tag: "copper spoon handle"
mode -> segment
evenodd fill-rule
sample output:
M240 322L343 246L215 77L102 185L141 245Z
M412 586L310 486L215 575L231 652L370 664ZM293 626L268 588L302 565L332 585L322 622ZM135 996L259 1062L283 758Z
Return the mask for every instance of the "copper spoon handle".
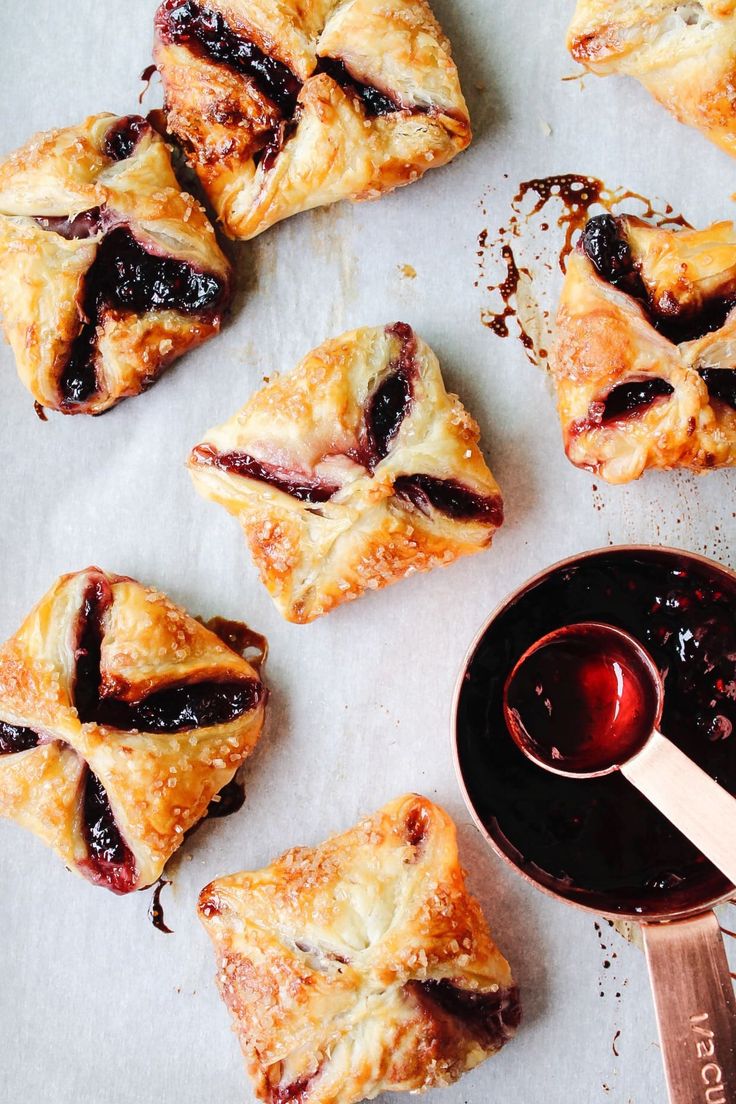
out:
M736 1104L736 1004L724 946L716 916L710 910L692 918L668 923L643 924L642 928L662 1048L670 1104Z
M642 750L621 766L621 772L736 886L736 798L733 797L664 736L655 731Z

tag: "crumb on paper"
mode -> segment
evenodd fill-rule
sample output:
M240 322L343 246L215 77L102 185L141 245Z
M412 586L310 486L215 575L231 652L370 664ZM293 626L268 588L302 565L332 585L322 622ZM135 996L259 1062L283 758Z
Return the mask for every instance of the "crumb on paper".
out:
M406 279L415 279L417 275L416 269L411 264L402 264L398 266L401 276Z
M475 90L481 93L486 92L487 88L486 84L482 82L475 82L474 85Z
M540 124L542 131L546 137L550 137L552 134L552 129L549 123L544 120L540 120Z

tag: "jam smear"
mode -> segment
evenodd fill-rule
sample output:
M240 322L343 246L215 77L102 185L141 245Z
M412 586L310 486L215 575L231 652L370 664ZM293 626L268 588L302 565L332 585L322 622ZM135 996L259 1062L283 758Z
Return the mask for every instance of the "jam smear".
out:
M431 508L460 521L483 521L498 527L503 523L503 503L500 495L484 496L470 490L455 480L438 478L424 473L398 476L394 483L394 492L398 497L410 502L424 513L429 513Z
M654 548L650 551L611 550L595 554L529 587L499 614L474 651L461 692L458 709L458 753L466 785L477 813L498 845L534 880L571 900L605 912L656 916L695 906L724 895L730 888L723 875L618 772L594 779L569 779L544 771L525 757L509 735L504 719L503 692L508 675L526 649L543 636L564 626L586 621L600 621L630 632L647 650L667 681L661 731L730 793L736 793L736 582L723 570L685 560L680 554Z
M200 445L193 450L193 454L199 462L212 465L222 470L269 484L301 501L312 503L322 503L332 498L339 488L318 479L257 460L246 453L235 452L227 453L219 453L210 445Z
M95 722L124 731L136 730L152 733L176 734L194 729L226 724L251 711L259 704L265 692L263 685L255 679L242 680L222 683L210 681L171 687L151 694L137 702L131 703L116 699L103 697L98 701L95 712Z
M91 770L87 769L84 785L83 802L83 824L89 859L79 864L84 874L96 884L103 885L118 894L127 893L135 887L136 870L134 857L124 841L116 824L107 793L98 779Z
M150 133L152 129L150 124L144 117L132 115L118 119L107 131L104 146L105 155L112 160L118 162L128 159L134 153L137 146L143 136Z
M360 100L367 114L371 116L381 116L402 110L401 105L397 104L393 99L374 86L362 82L353 76L344 61L334 57L323 56L318 59L315 73L325 73L346 91L356 95Z
M736 369L699 368L698 371L708 390L710 398L718 400L736 409Z
M604 628L593 625L572 625L542 641L522 659L511 675L506 688L507 721L512 734L517 733L517 742L543 764L572 774L605 771L626 761L644 746L656 724L659 699L656 685L636 653Z
M55 233L68 240L84 240L99 234L103 228L103 212L99 206L80 213L73 217L59 216L38 216L33 219L44 230Z
M673 394L675 388L667 381L658 377L619 384L610 391L604 400L601 420L603 424L619 421L642 412L660 399L666 398Z
M156 19L158 29L164 41L175 44L197 45L211 61L226 65L252 80L260 92L272 102L284 115L291 116L294 112L301 87L301 81L286 65L265 53L251 41L231 28L220 12L191 0L166 0L159 9Z
M413 397L413 380L418 370L416 362L417 343L415 334L407 323L397 323L386 329L387 334L394 336L402 343L399 356L390 364L385 378L378 386L367 402L360 437L359 461L372 471L388 454L392 443L410 409Z
M438 1009L461 1023L465 1029L485 1048L497 1048L513 1037L521 1021L521 1009L518 988L514 986L499 988L494 992L485 993L461 988L448 979L409 982L409 987L422 1003L428 1006L431 1011Z
M161 902L161 897L164 887L172 884L172 881L166 879L162 876L156 883L148 911L148 916L153 926L159 931L166 934L173 934L173 931L167 925L165 921L163 906Z
M256 671L260 674L267 660L269 648L268 641L266 637L252 629L245 623L218 617L214 617L204 623L205 627L221 639L227 646L247 660Z
M0 721L0 756L19 753L37 747L40 742L39 734L27 727L16 726Z

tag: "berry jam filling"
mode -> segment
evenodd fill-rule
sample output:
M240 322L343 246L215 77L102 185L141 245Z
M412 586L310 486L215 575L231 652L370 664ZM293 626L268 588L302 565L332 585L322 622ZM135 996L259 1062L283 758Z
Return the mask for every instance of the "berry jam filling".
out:
M86 320L73 344L68 362L60 381L60 389L64 407L69 408L89 400L99 388L95 363L99 328L107 311L124 311L140 314L155 310L175 309L188 314L204 314L215 311L220 307L226 293L225 283L212 274L198 270L183 262L149 253L136 239L127 227L117 227L107 234L100 245L94 262L86 276L81 310Z
M622 290L642 303L654 328L674 344L695 340L722 327L736 304L736 296L713 295L703 303L696 306L679 303L673 294L668 292L655 299L649 293L643 280L638 266L633 260L622 221L608 214L595 216L588 221L581 237L581 248L603 279Z
M34 221L44 230L55 233L68 240L83 240L97 235L102 229L102 209L97 207L80 213L73 217L56 216L46 217L35 217Z
M659 671L667 675L661 731L733 795L736 789L736 581L714 567L692 563L676 553L616 551L598 553L573 566L563 567L525 591L498 614L474 652L458 703L458 757L472 803L494 840L532 879L571 900L602 911L656 916L701 905L728 892L727 880L619 772L594 779L570 779L552 774L531 763L515 744L506 727L503 710L503 686L517 660L536 640L560 627L586 621L600 621L628 631L648 649Z
M277 106L283 114L289 116L293 114L302 83L287 66L265 53L257 46L230 27L221 13L191 0L165 0L157 13L157 26L163 41L174 44L196 45L212 61L226 65L252 80L260 92Z
M105 155L113 161L122 161L128 159L134 152L139 142L144 135L151 132L150 122L139 116L127 116L119 119L107 131L104 146Z
M357 96L360 100L367 114L371 116L379 116L397 112L401 110L401 106L374 86L361 82L351 74L346 65L342 60L330 57L320 57L317 61L315 72L326 74L338 84L344 90Z
M100 698L101 682L101 654L104 631L104 621L112 601L112 592L108 580L100 573L91 573L80 611L77 629L77 646L75 652L76 667L73 697L79 720L84 724L95 721Z
M609 392L604 401L600 421L604 424L625 419L632 415L640 414L659 399L669 397L674 391L673 385L663 379L655 377L649 379L633 381L618 385Z
M460 988L447 979L409 982L409 988L429 1011L435 1014L439 1011L460 1022L465 1030L485 1048L499 1048L514 1035L521 1019L521 1008L517 986L499 988L494 992L485 993Z
M503 503L500 495L484 496L471 491L455 480L438 478L425 474L418 474L399 476L394 483L394 493L400 498L411 503L423 513L428 514L434 509L454 519L462 521L480 521L490 523L497 527L503 523Z
M284 146L297 130L297 120L296 116L291 119L283 121L269 133L265 145L253 154L253 161L256 166L262 166L264 172L270 171L274 166Z
M724 369L702 368L697 370L706 385L711 399L716 399L736 409L736 369Z
M364 422L360 434L361 446L358 452L358 460L372 471L388 454L390 447L411 407L413 395L413 380L417 372L416 356L417 342L411 327L404 323L397 323L386 330L388 334L396 336L401 344L400 356L389 364L387 375L368 400L364 415Z
M270 1104L302 1104L306 1100L310 1084L314 1079L316 1074L310 1077L304 1077L284 1086L272 1086L270 1090Z
M427 811L421 807L414 807L409 813L406 818L405 824L407 839L410 845L415 848L420 846L424 841L430 826Z
M28 750L38 746L40 739L38 735L34 730L24 727L15 726L8 723L0 721L0 755L14 754Z
M210 445L200 445L193 450L193 454L200 462L214 466L221 470L269 484L301 501L312 503L320 503L328 501L340 489L335 485L328 484L315 477L311 478L303 474L257 460L247 454L235 452L220 454Z
M89 859L79 864L86 876L96 884L103 885L120 895L134 889L136 875L134 857L124 841L116 824L107 793L97 777L88 768L85 778L83 800L83 822Z
M137 730L146 732L172 734L229 723L254 709L263 698L264 689L261 683L253 679L219 683L210 681L170 687L149 695L140 701L133 703L102 697L97 706L95 719L97 723L125 731Z

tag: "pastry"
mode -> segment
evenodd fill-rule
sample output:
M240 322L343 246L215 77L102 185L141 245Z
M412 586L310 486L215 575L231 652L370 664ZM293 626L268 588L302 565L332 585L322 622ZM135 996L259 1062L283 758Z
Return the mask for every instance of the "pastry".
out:
M0 303L5 333L14 352L20 377L40 406L71 414L100 414L122 399L147 389L171 361L218 332L229 295L230 271L203 208L178 186L165 142L144 119L103 114L88 118L82 125L40 134L0 164Z
M256 744L263 724L266 692L252 665L163 595L132 580L91 568L60 578L0 651L0 813L38 834L75 872L120 894L154 883L187 831L201 819L214 796L227 785Z
M393 801L352 829L314 849L294 848L264 870L215 879L200 895L199 912L217 953L217 983L230 1011L257 1097L269 1104L350 1104L389 1091L417 1091L449 1084L496 1052L515 1032L520 1020L519 996L508 964L493 943L478 903L468 894L458 859L455 827L445 812L426 799L411 794Z
M191 454L189 465L197 489L239 518L262 579L282 614L290 621L307 622L370 589L378 589L418 570L423 571L486 548L503 519L502 497L478 447L479 430L456 396L446 393L437 357L404 323L348 332L310 352L294 371L267 384L226 424L210 431Z
M598 75L625 74L637 77L647 90L681 122L699 128L709 138L731 154L736 156L736 0L578 0L574 18L568 32L568 47L574 59Z
M598 215L589 221L574 253L568 258L551 361L557 389L566 453L572 462L615 484L638 478L646 468L687 467L697 471L736 464L736 284L736 232L731 222L720 222L704 230L672 230L652 226L633 216Z
M449 44L425 0L274 0L164 0L157 11L154 57L163 82L169 128L186 153L228 235L248 240L289 215L344 199L369 199L416 180L429 168L444 165L470 143L470 123Z

